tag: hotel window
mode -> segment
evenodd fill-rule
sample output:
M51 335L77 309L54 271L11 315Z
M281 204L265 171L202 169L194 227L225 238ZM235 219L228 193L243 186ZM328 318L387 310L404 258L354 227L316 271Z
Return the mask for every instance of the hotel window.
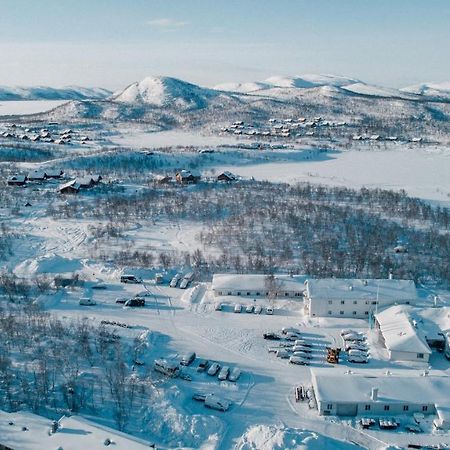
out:
M260 296L260 292L256 292L256 296Z
M353 303L354 304L356 305L357 304L357 300L354 300Z
M249 292L247 292L247 296L250 296L252 294Z
M345 304L345 301L343 300L341 300L341 304Z
M344 315L344 311L341 310L340 313L340 315Z
M365 311L365 315L368 315L369 313L369 311Z
M357 311L353 311L353 315L357 315Z
M377 303L377 301L372 301L372 305L376 305Z
M424 358L424 354L422 353L417 353L417 359L423 359Z
M371 407L371 405L365 405L365 411L370 411Z
M423 412L427 412L428 410L428 406L424 405L423 407L422 405L422 410Z
M334 407L333 406L332 404L327 404L327 409L330 410Z
M240 290L238 293L237 291L237 295L240 296L241 294Z
M408 405L404 405L403 407L403 411L409 411L409 406Z
M389 405L384 405L384 409L385 411L389 411L390 407Z
M365 301L365 304L368 305L371 303L369 301Z
M232 295L232 292L230 291L229 290L228 295Z
M328 310L328 315L332 315L332 311L330 310Z
M220 296L224 295L222 293L222 291L218 291L218 295Z
M331 299L330 301L329 299L328 304L332 304L333 303Z

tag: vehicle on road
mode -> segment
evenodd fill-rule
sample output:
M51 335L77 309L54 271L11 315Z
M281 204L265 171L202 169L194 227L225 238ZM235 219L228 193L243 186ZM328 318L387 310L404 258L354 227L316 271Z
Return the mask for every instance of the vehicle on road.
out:
M196 401L203 402L205 401L208 394L200 393L194 393L192 397L192 399Z
M123 283L136 284L140 284L142 283L142 279L134 275L122 275L120 279L120 282Z
M254 307L253 305L250 305L246 306L246 310L245 308L246 313L253 313Z
M237 313L241 313L242 309L242 305L240 304L236 304L234 308L234 312Z
M266 314L269 315L273 315L274 313L274 308L269 306L269 307L266 308Z
M254 314L261 314L262 310L262 307L260 305L256 305L254 309Z
M144 307L145 305L145 299L140 297L136 297L134 298L129 299L125 302L124 306L131 307Z
M79 305L84 306L92 306L96 305L96 301L94 299L88 298L82 297L84 298L80 298L79 303Z

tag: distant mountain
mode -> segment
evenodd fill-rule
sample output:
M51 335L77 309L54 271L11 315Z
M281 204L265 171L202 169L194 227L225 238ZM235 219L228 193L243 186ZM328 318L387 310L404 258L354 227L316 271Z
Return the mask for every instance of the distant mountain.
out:
M309 74L305 75L292 77L274 76L265 80L265 83L276 87L295 88L299 88L303 89L314 88L324 86L331 86L340 87L360 82L358 80L346 77L331 75L314 75Z
M229 92L244 93L248 93L260 91L265 89L269 89L274 86L270 84L262 82L233 83L225 83L214 86L214 89L217 90Z
M411 86L400 89L402 92L414 94L422 96L439 100L450 101L450 82L446 82L442 83L424 83Z
M215 90L198 86L175 78L165 77L148 77L141 81L133 83L122 91L114 94L109 100L129 104L140 104L151 105L157 107L171 106L180 109L197 109L206 107L210 101L220 95L220 92Z
M112 93L106 89L100 88L88 88L76 86L72 86L61 88L55 88L42 86L32 87L12 87L0 86L0 101L34 100L86 100L103 99L109 97Z

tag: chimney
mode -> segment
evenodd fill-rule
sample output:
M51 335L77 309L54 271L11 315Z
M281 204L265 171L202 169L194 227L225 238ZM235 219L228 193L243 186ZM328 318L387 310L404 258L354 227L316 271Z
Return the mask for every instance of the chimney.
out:
M377 401L378 399L378 388L373 387L371 391L371 397L372 401Z

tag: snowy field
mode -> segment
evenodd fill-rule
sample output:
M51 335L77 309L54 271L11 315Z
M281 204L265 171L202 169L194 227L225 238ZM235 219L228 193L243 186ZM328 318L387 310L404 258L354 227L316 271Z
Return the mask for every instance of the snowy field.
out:
M19 101L0 101L0 116L13 115L21 115L34 114L48 111L67 102L67 100L24 100Z

